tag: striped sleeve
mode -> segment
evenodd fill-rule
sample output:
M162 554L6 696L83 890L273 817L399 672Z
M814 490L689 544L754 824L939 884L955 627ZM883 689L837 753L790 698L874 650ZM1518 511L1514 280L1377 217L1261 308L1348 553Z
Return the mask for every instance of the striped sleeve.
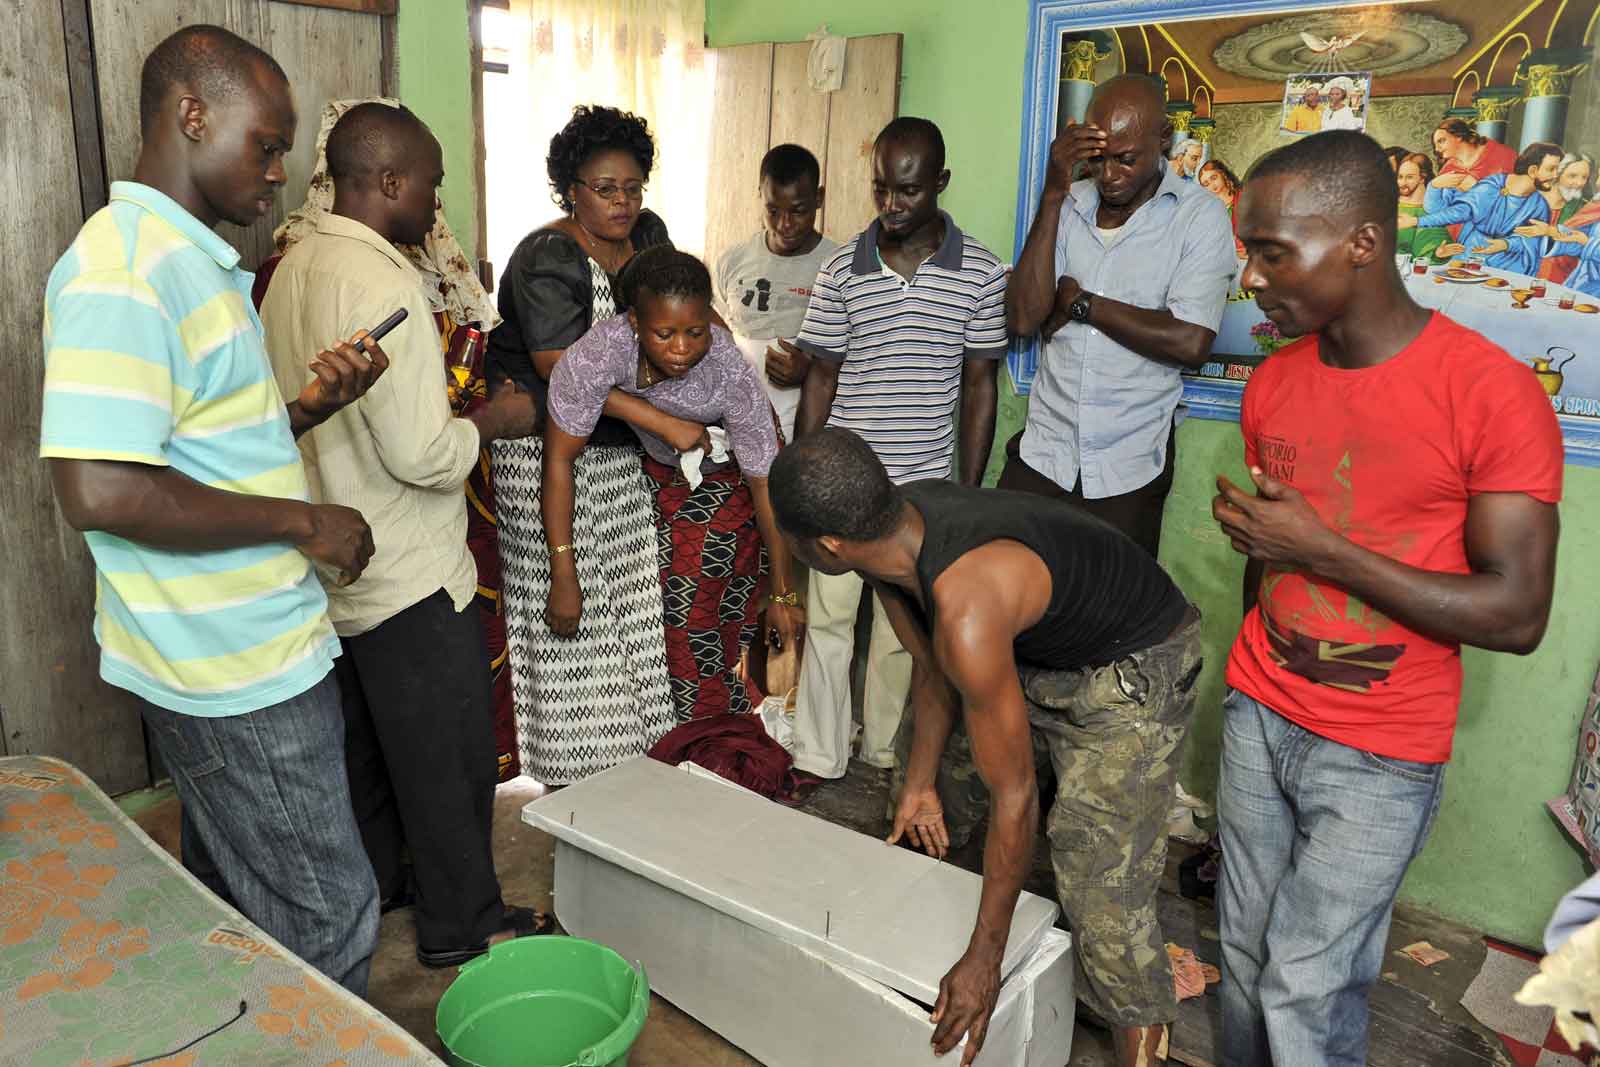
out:
M829 362L840 363L847 357L849 337L849 321L843 297L843 288L835 269L837 259L843 254L847 271L854 245L848 245L818 272L796 344L813 356Z
M997 263L978 291L973 314L966 326L964 336L965 355L969 357L1000 358L1005 354L1008 341L1005 312L1005 295L1007 283L1007 272L1003 264Z
M46 361L40 454L48 458L120 460L167 466L167 450L177 418L175 408L186 406L188 393L175 379L173 329L150 283L127 269L84 272L70 278L47 299L44 345Z

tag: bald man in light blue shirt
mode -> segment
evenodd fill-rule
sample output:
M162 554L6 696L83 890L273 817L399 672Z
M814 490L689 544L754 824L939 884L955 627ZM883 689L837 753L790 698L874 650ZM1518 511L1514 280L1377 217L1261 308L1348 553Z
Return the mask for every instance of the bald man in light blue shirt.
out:
M1042 334L1043 344L1025 429L1009 442L1000 486L1065 499L1113 524L1156 556L1164 502L1172 480L1176 410L1182 394L1181 370L1199 368L1209 357L1237 265L1230 219L1223 202L1196 183L1186 182L1165 162L1172 136L1160 87L1146 76L1122 75L1099 86L1084 123L1071 123L1054 141L1040 205L1007 291L1008 326L1015 335ZM1087 165L1087 178L1071 181L1080 165Z

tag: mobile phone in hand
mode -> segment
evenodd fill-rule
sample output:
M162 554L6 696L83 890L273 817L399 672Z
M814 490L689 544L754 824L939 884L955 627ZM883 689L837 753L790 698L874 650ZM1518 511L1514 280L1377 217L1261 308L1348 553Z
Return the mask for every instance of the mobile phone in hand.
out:
M356 341L353 346L357 351L366 352L366 342L378 342L409 316L406 308L399 308L374 328L368 332L366 336Z

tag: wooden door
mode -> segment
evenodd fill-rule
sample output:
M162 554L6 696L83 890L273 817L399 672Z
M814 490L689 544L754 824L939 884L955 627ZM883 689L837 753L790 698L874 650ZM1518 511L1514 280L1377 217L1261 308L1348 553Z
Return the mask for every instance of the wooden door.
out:
M870 187L872 144L878 132L897 114L902 38L898 33L848 39L843 86L832 94L811 90L806 73L811 42L761 43L716 49L717 81L713 105L713 159L708 182L706 253L708 263L761 227L761 210L757 194L759 160L772 145L795 142L811 150L821 165L826 198L817 226L828 236L843 243L866 227L875 214Z

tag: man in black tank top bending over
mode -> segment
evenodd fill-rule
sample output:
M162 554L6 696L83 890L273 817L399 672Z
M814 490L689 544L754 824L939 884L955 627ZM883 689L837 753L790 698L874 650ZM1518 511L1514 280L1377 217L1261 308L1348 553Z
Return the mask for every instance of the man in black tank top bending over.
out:
M1031 865L1039 819L1035 751L1047 750L1059 785L1047 824L1061 906L1073 927L1079 996L1113 1027L1119 1065L1161 1063L1177 1001L1154 903L1166 853L1166 820L1201 663L1198 613L1149 555L1117 530L1066 504L1041 497L923 480L896 487L866 443L846 430L825 428L780 451L768 482L778 522L797 556L824 573L858 572L874 587L912 660L911 711L902 730L902 776L891 843L904 836L937 858L962 842L989 809L980 912L967 951L943 979L934 1014L934 1048L942 1055L968 1034L964 1065L980 1050L1001 982L1000 964L1015 904Z

